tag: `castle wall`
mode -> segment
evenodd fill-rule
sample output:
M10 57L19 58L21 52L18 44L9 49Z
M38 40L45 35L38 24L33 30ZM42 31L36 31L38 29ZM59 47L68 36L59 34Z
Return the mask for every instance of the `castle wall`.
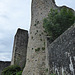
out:
M50 43L48 38L47 42L48 41L47 43L48 51L49 55L48 53L49 57L49 69L50 73L55 73L57 75L75 75L75 23L73 26L66 31L59 37L58 37L54 42Z
M48 14L50 10L50 8L56 8L56 6L53 1L54 0L32 0L31 13L31 23L30 32L28 44L27 53L26 66L25 67L22 75L47 75L48 74L47 70L48 72L48 66L46 56L47 58L46 54L46 50L45 45L46 34L45 31L43 27L43 20L46 16L47 17Z
M13 49L12 58L11 65L18 65L23 69L25 65L26 61L27 48L28 40L28 31L20 29L18 29L14 39L14 44Z
M4 68L9 66L10 65L10 61L0 61L0 75L1 75L1 73Z

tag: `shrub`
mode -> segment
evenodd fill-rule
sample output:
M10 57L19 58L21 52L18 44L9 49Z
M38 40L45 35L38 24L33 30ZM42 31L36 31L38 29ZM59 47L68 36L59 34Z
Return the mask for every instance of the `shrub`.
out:
M15 75L22 75L22 71L20 71Z
M48 68L47 67L46 72L48 72Z
M2 74L0 75L16 75L17 72L21 71L21 68L19 66L15 65L13 65L6 67L2 72Z
M48 34L49 35L50 35L52 40L54 40L59 36L72 25L73 25L73 24L75 20L75 16L72 10L65 7L61 9L59 13L58 10L51 9L49 15L48 13L48 17L46 18L44 18L43 23L43 25L45 29Z
M42 39L39 40L42 41Z
M55 74L49 74L52 75L57 75Z
M35 52L40 51L40 48L36 48L38 49L35 49Z
M42 47L42 50L45 50L45 47Z
M33 25L36 26L36 24Z

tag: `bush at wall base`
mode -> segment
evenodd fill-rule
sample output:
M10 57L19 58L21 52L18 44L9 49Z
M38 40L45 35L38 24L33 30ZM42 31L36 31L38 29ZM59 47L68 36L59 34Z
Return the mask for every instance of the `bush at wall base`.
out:
M22 71L20 71L15 75L22 75Z
M55 74L49 74L52 75L57 75Z
M21 68L17 65L13 65L6 67L2 72L2 74L0 75L16 75L20 70L21 72Z

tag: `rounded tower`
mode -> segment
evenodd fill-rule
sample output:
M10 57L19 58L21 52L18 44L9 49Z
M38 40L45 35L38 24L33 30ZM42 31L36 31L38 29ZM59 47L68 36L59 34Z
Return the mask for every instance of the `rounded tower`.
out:
M31 13L31 24L29 38L28 44L27 53L26 65L23 71L22 75L48 75L48 63L47 58L46 47L45 43L46 45L45 38L46 40L46 35L45 31L43 27L43 20L46 16L47 17L48 14L50 10L50 8L55 8L53 9L57 8L55 4L54 0L32 0Z

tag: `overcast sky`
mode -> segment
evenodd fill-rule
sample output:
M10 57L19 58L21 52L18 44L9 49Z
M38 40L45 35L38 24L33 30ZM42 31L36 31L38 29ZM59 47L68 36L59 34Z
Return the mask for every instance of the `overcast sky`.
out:
M30 24L30 19L31 17L30 16L31 12L30 14L31 10L31 0L0 0L0 60L5 61L10 61L11 60L13 45L14 35L15 35L18 28L23 28L21 29L29 30ZM59 1L61 0L56 0L56 4L59 6L65 5L74 9L75 11L75 0L68 0L64 1L66 0L63 0Z

